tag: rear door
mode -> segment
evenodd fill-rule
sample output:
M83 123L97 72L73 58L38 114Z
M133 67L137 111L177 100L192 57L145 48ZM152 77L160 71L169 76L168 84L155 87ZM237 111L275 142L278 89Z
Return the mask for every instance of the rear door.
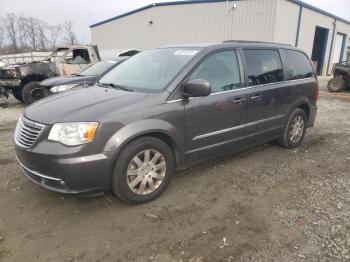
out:
M278 49L242 49L247 74L246 79L249 90L247 105L247 135L252 143L258 142L280 133L283 128L283 122L284 116L288 108L289 100L288 98L291 94L287 84L284 80L284 73L280 53Z
M211 84L212 92L210 96L189 99L185 107L186 141L187 160L194 161L220 153L235 146L239 146L245 134L245 129L242 124L246 121L246 103L247 99L246 90L242 89L242 77L240 68L240 64L235 50L228 50L211 54L203 61L198 66L190 75L187 80L202 79L208 80Z

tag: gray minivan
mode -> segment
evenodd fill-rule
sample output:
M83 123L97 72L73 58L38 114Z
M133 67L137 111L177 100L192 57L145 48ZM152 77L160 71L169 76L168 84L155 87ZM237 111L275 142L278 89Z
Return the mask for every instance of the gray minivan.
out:
M304 52L291 46L257 42L227 41L219 44L199 44L164 47L142 52L129 59L108 73L92 86L79 88L43 99L26 108L17 125L14 138L17 158L24 175L34 182L53 191L67 193L93 194L110 191L126 203L141 203L153 200L161 194L169 183L175 170L180 170L225 153L241 150L254 145L276 140L284 147L293 148L301 144L307 128L314 125L317 108L316 104L319 94L318 83L310 60Z

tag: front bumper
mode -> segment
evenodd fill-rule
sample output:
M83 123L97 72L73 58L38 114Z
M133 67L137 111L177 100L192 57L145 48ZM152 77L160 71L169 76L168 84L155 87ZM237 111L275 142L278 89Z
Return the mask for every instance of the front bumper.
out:
M19 87L21 83L21 80L17 79L12 79L6 80L0 79L0 86L12 88L10 87Z
M75 157L48 155L39 154L16 146L16 156L22 170L23 174L33 182L49 190L61 193L70 194L93 194L102 193L109 190L110 172L108 169L109 165L109 156L103 153L89 156Z

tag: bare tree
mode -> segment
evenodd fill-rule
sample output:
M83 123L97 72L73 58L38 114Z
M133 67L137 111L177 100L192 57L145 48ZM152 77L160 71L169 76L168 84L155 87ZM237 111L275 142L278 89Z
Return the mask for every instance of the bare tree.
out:
M55 25L57 26L49 26L48 29L48 42L51 49L56 49L57 45L57 43L61 35L62 31L62 27L59 25Z
M74 45L76 42L76 35L73 30L73 22L70 20L66 20L63 26L64 30L64 39L66 43L70 45Z
M18 38L19 46L23 49L27 48L27 35L28 37L27 30L27 18L23 16L19 16L17 20Z
M5 37L4 29L1 25L0 27L0 48L2 48ZM1 18L0 20L1 22Z
M45 50L47 41L47 32L48 26L46 22L42 20L37 19L36 22L36 27L37 35L40 47L43 51Z
M2 22L6 33L8 37L10 43L14 52L17 53L18 47L18 41L17 22L17 18L15 14L11 13L10 14L6 14L4 18L2 18Z
M33 49L36 49L37 47L37 33L36 26L37 28L37 23L36 19L32 17L28 17L27 20L26 31L30 45Z
M69 20L65 21L64 25L57 25L49 26L45 21L31 17L22 16L17 16L12 13L7 13L4 17L0 17L0 51L5 53L12 52L16 53L26 51L40 49L44 51L49 48L55 49L59 40L60 40L62 35L65 35L63 39L67 44L72 45L76 43L76 35L73 29L73 22Z

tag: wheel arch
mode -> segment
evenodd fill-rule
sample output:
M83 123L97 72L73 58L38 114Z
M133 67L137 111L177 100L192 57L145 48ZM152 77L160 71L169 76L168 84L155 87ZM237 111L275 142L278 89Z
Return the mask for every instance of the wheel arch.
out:
M311 109L309 104L303 103L304 104L300 104L297 108L298 108L302 109L305 113L307 117L308 121L310 118L310 113Z
M142 120L123 127L119 130L109 139L104 148L104 152L112 152L111 165L111 171L114 167L114 164L123 148L128 144L133 141L142 137L148 136L157 138L161 140L168 145L174 154L175 162L176 167L180 165L184 162L184 135L181 135L179 130L166 121L153 119L148 120Z
M311 111L311 104L310 100L306 97L301 97L292 104L290 106L287 112L285 119L285 123L287 123L291 114L292 114L295 109L299 108L303 110L306 113L308 121L310 119Z
M27 84L34 81L42 81L46 79L47 78L43 75L37 74L32 74L34 75L29 75L22 79L21 82L21 86L22 88Z

